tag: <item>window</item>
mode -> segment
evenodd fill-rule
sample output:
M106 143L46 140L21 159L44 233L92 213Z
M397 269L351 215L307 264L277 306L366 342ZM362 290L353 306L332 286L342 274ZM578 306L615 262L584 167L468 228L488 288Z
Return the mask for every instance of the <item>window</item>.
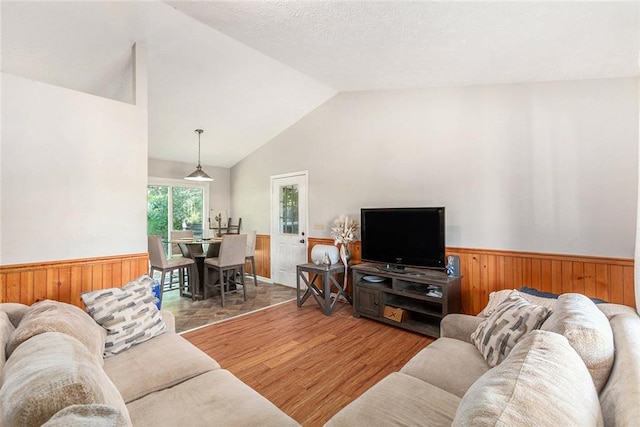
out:
M298 234L299 229L298 212L298 205L299 201L297 185L280 186L280 217L279 226L281 234Z
M198 184L172 180L152 179L149 183L147 191L147 235L159 235L166 241L169 237L169 231L178 230L193 230L195 237L202 237L207 222L205 213L208 209L208 197L209 193L207 184Z

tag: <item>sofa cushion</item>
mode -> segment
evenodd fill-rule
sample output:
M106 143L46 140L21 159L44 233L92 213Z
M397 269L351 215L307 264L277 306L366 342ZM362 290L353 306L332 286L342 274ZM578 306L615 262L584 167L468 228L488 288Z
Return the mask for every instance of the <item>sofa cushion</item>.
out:
M129 421L119 410L110 406L101 404L79 404L66 407L58 412L43 425L43 427L123 427L128 425Z
M608 319L610 319L616 315L620 314L639 315L635 308L619 304L611 303L603 303L597 305L598 309L603 312Z
M182 426L186 427L235 426L259 426L263 427L278 426L297 426L297 423L268 400L226 370L218 369L194 377L175 386L155 392L126 404L134 426Z
M126 351L105 359L104 370L119 390L125 402L129 402L156 391L173 386L199 374L221 368L217 362L179 335L172 333L166 333L149 340Z
M489 366L473 344L455 339L441 337L418 353L404 365L400 372L409 375L427 382L461 398L471 385L480 377L489 370Z
M325 426L330 427L347 426L352 427L387 426L391 425L404 426L450 426L456 411L460 398L433 385L405 374L396 372L389 375L333 416Z
M608 319L588 297L575 293L562 294L558 299L553 312L546 322L542 325L541 329L551 331L565 336L571 345L581 357L591 374L598 393L607 381L614 359L614 349L613 334Z
M161 315L155 303L155 298L151 289L153 281L148 275L143 275L130 282L121 288L112 288L91 292L83 293L81 297L89 313L97 323L107 330L107 334L104 352L105 356L111 356L122 352L134 345L145 341L164 332L166 327Z
M640 318L635 312L629 312L612 317L610 324L613 332L616 352L614 363L609 378L600 395L600 399L605 426L628 426L637 425L640 418Z
M489 317L479 325L475 332L471 336L471 340L486 360L490 367L496 366L508 355L510 351L520 339L533 330L538 329L549 315L549 308L533 304L524 299L517 291L513 291L507 299L501 303Z
M3 369L6 359L6 354L5 347L9 340L12 334L15 329L8 316L6 313L0 311L0 385L2 380L2 373Z
M55 332L46 332L37 335L26 341L18 347L8 360L5 366L3 383L0 389L0 401L3 411L2 415L5 426L30 426L41 425L62 409L73 404L89 404L96 403L109 405L120 411L128 422L127 410L120 394L99 365L95 356L80 341L66 334Z
M519 426L523 425L536 426L591 426L602 425L602 415L598 396L588 371L578 355L563 336L551 332L538 330L530 333L517 344L507 358L498 366L490 370L474 383L462 399L455 415L453 426Z
M81 309L73 305L51 300L45 300L33 304L24 315L9 341L7 348L8 357L12 354L19 345L34 336L46 332L58 332L66 334L75 338L85 345L90 352L95 355L100 364L102 364L102 354L104 349L106 334L104 330L98 325Z
M489 297L489 301L486 307L481 311L480 315L487 317L491 315L499 305L511 295L516 289L507 289L505 290L495 291L490 293ZM540 305L552 309L556 301L556 298L551 298L533 295L525 292L521 292L520 295L526 300L533 304Z

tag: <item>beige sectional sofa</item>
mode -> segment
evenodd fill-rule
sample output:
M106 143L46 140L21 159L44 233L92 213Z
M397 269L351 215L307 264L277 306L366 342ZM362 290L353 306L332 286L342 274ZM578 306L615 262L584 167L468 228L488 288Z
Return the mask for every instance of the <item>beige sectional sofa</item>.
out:
M491 368L474 337L482 324L487 325L511 291L501 291L490 303L486 311L477 316L450 314L441 322L441 337L418 353L398 372L390 374L334 416L326 426L385 426L392 425L415 426L622 426L640 425L640 318L633 308L614 304L595 304L580 294L563 294L557 300L520 295L530 303L550 308L541 324L521 336L502 361Z
M288 426L299 425L274 405L175 332L173 314L161 311L164 324L162 333L109 357L96 356L93 344L102 345L106 335L93 328L91 317L78 308L60 303L44 302L29 307L19 304L0 304L0 354L2 426L126 426ZM39 304L38 320L29 314ZM20 324L34 321L30 328ZM60 308L68 314L60 316Z
M579 294L565 294L556 299L541 299L507 291L495 293L486 309L478 316L451 314L442 320L440 338L413 357L399 372L392 373L331 418L326 426L495 426L529 425L534 426L637 426L640 419L640 318L632 308L614 304L595 304ZM298 423L176 333L172 313L154 311L160 317L142 316L149 321L144 331L155 331L153 337L139 332L123 340L114 324L118 316L91 316L75 306L45 300L30 307L19 304L0 304L0 401L3 426L212 426L294 426ZM140 311L134 311L125 328L138 321ZM97 307L88 299L89 312ZM139 282L133 288L148 290ZM115 314L121 311L108 304ZM108 348L114 353L103 357Z

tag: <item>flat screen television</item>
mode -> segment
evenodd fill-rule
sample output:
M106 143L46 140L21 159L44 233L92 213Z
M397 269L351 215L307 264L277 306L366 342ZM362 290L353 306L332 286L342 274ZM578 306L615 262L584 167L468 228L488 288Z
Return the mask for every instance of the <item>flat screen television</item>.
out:
M382 269L393 271L403 271L405 267L411 267L441 269L445 267L445 207L417 207L415 208L361 208L361 257L363 261L383 264Z

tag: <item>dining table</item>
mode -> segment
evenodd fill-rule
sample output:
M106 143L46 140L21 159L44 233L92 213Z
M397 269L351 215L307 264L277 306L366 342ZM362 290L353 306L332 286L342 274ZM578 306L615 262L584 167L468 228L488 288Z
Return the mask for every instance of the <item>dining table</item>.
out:
M178 245L184 257L193 258L196 264L198 272L198 279L193 289L193 294L186 292L182 295L196 299L202 299L204 294L203 290L205 283L205 268L204 263L205 259L218 256L222 240L222 237L205 238L195 237L182 238L172 239L167 242Z

